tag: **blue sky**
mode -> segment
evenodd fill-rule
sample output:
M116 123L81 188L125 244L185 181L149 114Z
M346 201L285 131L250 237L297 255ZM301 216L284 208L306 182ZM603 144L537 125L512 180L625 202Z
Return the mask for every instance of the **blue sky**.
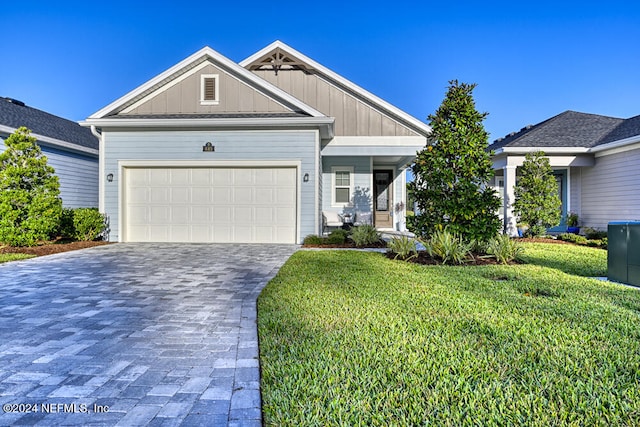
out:
M0 14L0 55L0 95L20 99L29 105L72 120L83 119L206 45L237 62L278 39L423 121L439 107L450 79L479 84L474 93L478 110L490 113L485 122L491 141L569 109L624 118L640 115L640 2L633 0L609 2L545 0L532 2L504 1L333 1L315 2L282 0L278 2L158 1L18 1L3 2Z

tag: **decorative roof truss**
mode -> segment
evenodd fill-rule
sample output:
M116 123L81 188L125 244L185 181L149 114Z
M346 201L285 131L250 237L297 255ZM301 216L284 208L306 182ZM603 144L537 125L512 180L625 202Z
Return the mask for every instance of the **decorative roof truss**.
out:
M280 48L278 48L254 62L249 67L250 70L273 70L276 75L282 70L300 70L310 75L313 70L309 65L289 55Z

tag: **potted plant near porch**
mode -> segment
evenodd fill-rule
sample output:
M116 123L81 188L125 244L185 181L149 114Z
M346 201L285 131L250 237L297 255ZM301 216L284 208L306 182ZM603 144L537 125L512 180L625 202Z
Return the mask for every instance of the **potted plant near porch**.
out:
M578 225L579 221L579 217L576 213L570 212L567 218L567 231L568 233L579 234L580 230L580 228Z

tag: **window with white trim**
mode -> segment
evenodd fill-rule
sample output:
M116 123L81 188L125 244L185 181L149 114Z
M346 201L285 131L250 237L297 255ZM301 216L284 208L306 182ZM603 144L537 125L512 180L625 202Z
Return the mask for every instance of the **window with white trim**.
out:
M345 166L332 167L332 206L337 207L343 207L349 205L353 194L354 168Z
M219 102L219 75L215 74L202 74L201 78L200 105L217 105Z

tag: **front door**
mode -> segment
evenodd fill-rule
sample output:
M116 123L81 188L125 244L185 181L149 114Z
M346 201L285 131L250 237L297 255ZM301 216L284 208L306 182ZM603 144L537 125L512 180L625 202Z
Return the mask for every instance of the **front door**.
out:
M393 221L391 213L393 172L389 170L374 170L374 224L376 228L393 228Z

